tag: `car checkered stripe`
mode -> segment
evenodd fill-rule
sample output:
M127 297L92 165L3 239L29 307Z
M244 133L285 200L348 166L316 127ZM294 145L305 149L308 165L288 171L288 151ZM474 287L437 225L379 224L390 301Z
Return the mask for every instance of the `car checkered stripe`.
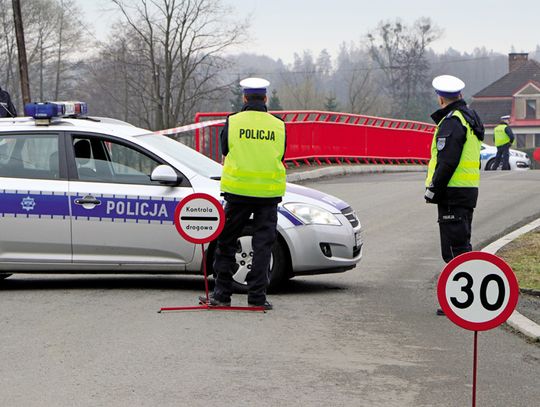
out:
M158 198L124 195L90 194L80 194L71 197L71 213L68 193L59 193L38 191L0 190L0 217L64 219L72 214L74 220L81 221L140 223L174 224L174 214L178 199L172 198ZM74 202L83 198L87 195L91 195L101 203L90 209L86 209L81 205ZM300 221L283 208L278 207L278 212L296 226L303 225Z
M23 217L54 218L58 217L64 219L69 216L69 201L66 193L57 193L37 191L4 190L0 191L0 216L4 217L10 215L14 217Z

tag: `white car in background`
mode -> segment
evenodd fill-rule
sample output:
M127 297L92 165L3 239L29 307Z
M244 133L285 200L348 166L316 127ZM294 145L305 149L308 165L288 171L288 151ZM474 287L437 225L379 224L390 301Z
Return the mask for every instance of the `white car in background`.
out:
M530 159L527 154L518 150L510 149L510 154L509 161L511 170L526 170L530 168ZM481 170L496 170L493 167L495 163L495 159L497 151L496 147L492 146L482 143L481 150Z

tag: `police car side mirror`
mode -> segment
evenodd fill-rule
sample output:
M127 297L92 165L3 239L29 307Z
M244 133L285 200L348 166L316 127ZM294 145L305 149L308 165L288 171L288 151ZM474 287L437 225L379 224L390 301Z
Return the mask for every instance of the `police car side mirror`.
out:
M151 176L151 181L157 181L164 184L174 185L178 185L182 182L181 177L178 176L175 170L171 167L167 165L159 165L152 171Z

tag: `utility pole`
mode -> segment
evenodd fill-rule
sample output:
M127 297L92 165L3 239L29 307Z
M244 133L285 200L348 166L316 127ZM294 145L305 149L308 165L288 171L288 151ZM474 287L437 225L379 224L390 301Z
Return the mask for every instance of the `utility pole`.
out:
M28 72L28 67L26 55L26 49L25 44L23 24L20 4L20 0L12 0L14 19L18 52L20 79L21 90L23 105L31 102Z

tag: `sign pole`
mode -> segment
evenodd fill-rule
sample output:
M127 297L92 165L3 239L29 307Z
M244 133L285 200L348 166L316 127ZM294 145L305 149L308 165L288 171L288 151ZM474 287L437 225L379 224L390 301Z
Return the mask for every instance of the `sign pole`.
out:
M473 361L473 376L472 397L472 407L476 407L476 396L477 376L477 362L478 358L477 351L478 345L477 347L478 341L478 331L474 330L474 340Z
M205 290L206 302L208 305L209 301L209 291L208 280L206 264L206 257L204 248L204 244L205 243L201 244L202 252L203 273L204 274Z

